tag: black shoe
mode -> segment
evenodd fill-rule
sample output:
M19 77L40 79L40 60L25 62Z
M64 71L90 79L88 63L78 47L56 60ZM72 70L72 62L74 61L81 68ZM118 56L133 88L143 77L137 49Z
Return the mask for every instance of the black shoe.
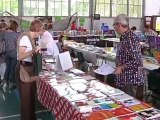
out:
M6 82L7 84L7 81L6 80L2 80L1 84L0 82L0 87L3 87Z
M0 77L0 83L3 81Z

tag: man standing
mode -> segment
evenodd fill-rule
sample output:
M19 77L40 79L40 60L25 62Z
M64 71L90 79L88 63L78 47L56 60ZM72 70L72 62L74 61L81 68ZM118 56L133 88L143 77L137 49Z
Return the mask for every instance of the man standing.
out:
M121 14L115 17L113 26L116 32L120 35L121 35L120 40L120 41L116 55L116 66L115 73L117 77L116 82L116 86L123 91L130 95L139 99L142 99L143 95L143 86L145 78L144 77L143 64L141 58L141 52L139 42L139 38L134 34L132 30L129 29L129 20L128 16L124 15L125 14Z

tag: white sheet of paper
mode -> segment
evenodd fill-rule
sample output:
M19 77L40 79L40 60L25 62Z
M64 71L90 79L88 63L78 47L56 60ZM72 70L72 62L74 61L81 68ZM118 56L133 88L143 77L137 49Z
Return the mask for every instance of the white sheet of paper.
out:
M50 58L51 59L46 59L45 62L48 63L54 63L56 61L54 59Z
M116 70L112 67L107 65L108 64L103 64L103 65L98 68L99 69L94 70L94 72L101 75L106 75L111 74Z
M72 68L73 66L71 58L69 51L59 54L59 59L61 64L62 70L66 70Z
M151 70L158 69L160 66L158 65L147 62L143 62L143 67L149 70Z
M55 70L60 70L64 71L69 69L73 67L73 65L69 51L61 53L57 56L57 58L55 66Z
M75 74L83 74L86 73L78 69L72 69L71 72L73 72Z
M60 62L59 55L56 59L56 63L54 67L55 70L62 70L61 63Z

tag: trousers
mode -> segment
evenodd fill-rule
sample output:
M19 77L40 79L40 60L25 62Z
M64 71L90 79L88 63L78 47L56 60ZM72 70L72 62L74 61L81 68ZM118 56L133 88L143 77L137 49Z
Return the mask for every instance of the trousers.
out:
M143 85L138 86L132 85L128 85L118 88L123 91L129 95L136 98L137 99L142 100L143 98L143 87L144 89Z
M20 80L19 69L20 71L20 66L19 62L17 62L16 71L16 80L18 80L18 86L20 98L20 110L21 120L36 120L35 110L35 106L36 92L36 82L25 83Z

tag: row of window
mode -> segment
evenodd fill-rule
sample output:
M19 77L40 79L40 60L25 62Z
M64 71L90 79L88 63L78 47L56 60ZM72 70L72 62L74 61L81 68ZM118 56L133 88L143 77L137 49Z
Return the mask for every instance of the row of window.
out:
M75 14L73 13L78 12L78 16L89 16L89 7L91 6L89 0L23 0L23 3L20 2L20 0L0 0L0 12L8 11L16 16L18 16L18 12L19 13L22 11L23 11L22 15L25 16L47 16L45 15L52 16L68 16L70 12L71 14ZM142 17L142 4L143 0L94 0L92 1L96 1L94 7L95 7L94 11L96 14L100 14L103 17L113 17L117 15L122 13L127 14L131 17ZM19 6L17 5L21 5L23 10L20 10L18 11ZM70 10L69 7L69 6L71 6Z

